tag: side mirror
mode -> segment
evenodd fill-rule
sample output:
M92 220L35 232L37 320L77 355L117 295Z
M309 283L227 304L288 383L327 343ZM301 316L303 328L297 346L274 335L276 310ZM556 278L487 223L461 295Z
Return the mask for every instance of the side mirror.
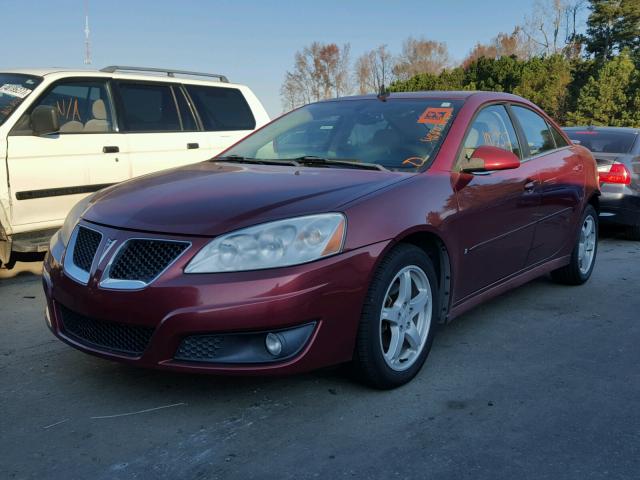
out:
M33 110L30 116L32 129L35 135L40 136L58 132L60 128L59 116L56 108L49 105L40 105Z
M462 165L461 171L467 173L474 173L514 169L520 167L520 158L510 151L487 145L483 145L474 150L469 161Z

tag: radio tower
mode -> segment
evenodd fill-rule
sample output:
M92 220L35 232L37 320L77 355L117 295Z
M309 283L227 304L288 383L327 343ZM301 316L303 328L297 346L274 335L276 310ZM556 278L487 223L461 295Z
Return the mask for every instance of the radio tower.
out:
M88 0L85 0L84 4L85 10L85 26L84 30L85 38L85 49L84 64L88 65L91 64L91 51L90 38L89 19L88 4Z

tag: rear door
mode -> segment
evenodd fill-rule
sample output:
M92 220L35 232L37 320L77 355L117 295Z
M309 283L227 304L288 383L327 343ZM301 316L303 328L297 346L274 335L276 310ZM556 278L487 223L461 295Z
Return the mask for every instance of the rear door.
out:
M117 132L113 119L112 102L107 79L64 79L55 83L40 96L9 133L7 161L9 176L12 225L41 224L47 229L52 223L61 223L72 206L89 193L114 183L127 179L129 175L124 138ZM36 137L31 130L29 114L38 105L50 105L57 109L60 120L60 129L58 133Z
M526 141L527 162L536 168L540 177L541 206L537 216L537 223L533 242L527 265L533 265L554 257L561 249L575 240L573 233L577 218L581 213L578 209L584 196L585 173L582 161L572 150L563 136L540 115L531 109L520 105L512 105L512 111Z
M531 163L524 161L521 144L505 105L495 104L483 108L473 120L464 140L462 151L456 167L457 172L480 145L489 145L510 150L523 160L519 168L511 170L487 172L472 175L462 174L456 193L459 209L452 226L456 236L462 240L463 252L457 280L456 302L496 283L524 269L534 233L536 217L539 210L540 198L537 190L538 178L536 169Z
M212 156L216 155L246 136L256 128L256 120L250 107L242 92L238 88L197 85L185 85L186 90L197 111L204 130L207 134L209 149Z
M129 149L132 177L206 160L212 157L208 143L208 135L201 131L192 108L180 85L151 82L126 81L122 80L117 82L117 101L119 117Z

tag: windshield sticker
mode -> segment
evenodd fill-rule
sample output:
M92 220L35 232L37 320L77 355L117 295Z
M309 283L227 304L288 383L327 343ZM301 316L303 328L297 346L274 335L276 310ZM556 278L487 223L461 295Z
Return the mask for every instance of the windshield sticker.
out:
M428 156L426 157L410 157L406 159L402 162L402 165L406 165L409 164L414 166L418 168L422 167L426 162L428 158Z
M453 108L446 108L428 107L422 114L418 119L417 123L425 124L442 125L446 125L451 116L453 112Z
M441 107L450 107L451 105L451 103L449 102L443 102L442 104L441 102Z
M421 142L426 143L434 142L439 140L443 132L443 126L441 125L435 125L426 135L426 136L419 139Z
M20 85L12 84L5 84L0 87L0 94L4 94L22 99L29 95L33 91Z

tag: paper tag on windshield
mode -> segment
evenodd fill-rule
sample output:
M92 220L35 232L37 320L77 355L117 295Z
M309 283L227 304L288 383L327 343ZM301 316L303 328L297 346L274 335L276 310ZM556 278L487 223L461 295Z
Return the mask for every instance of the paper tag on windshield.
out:
M10 84L5 84L0 87L0 94L5 94L11 96L17 97L23 99L30 94L33 90L20 86L22 85Z
M417 122L420 123L438 125L446 125L453 112L453 108L444 108L428 107L422 114L419 118Z

